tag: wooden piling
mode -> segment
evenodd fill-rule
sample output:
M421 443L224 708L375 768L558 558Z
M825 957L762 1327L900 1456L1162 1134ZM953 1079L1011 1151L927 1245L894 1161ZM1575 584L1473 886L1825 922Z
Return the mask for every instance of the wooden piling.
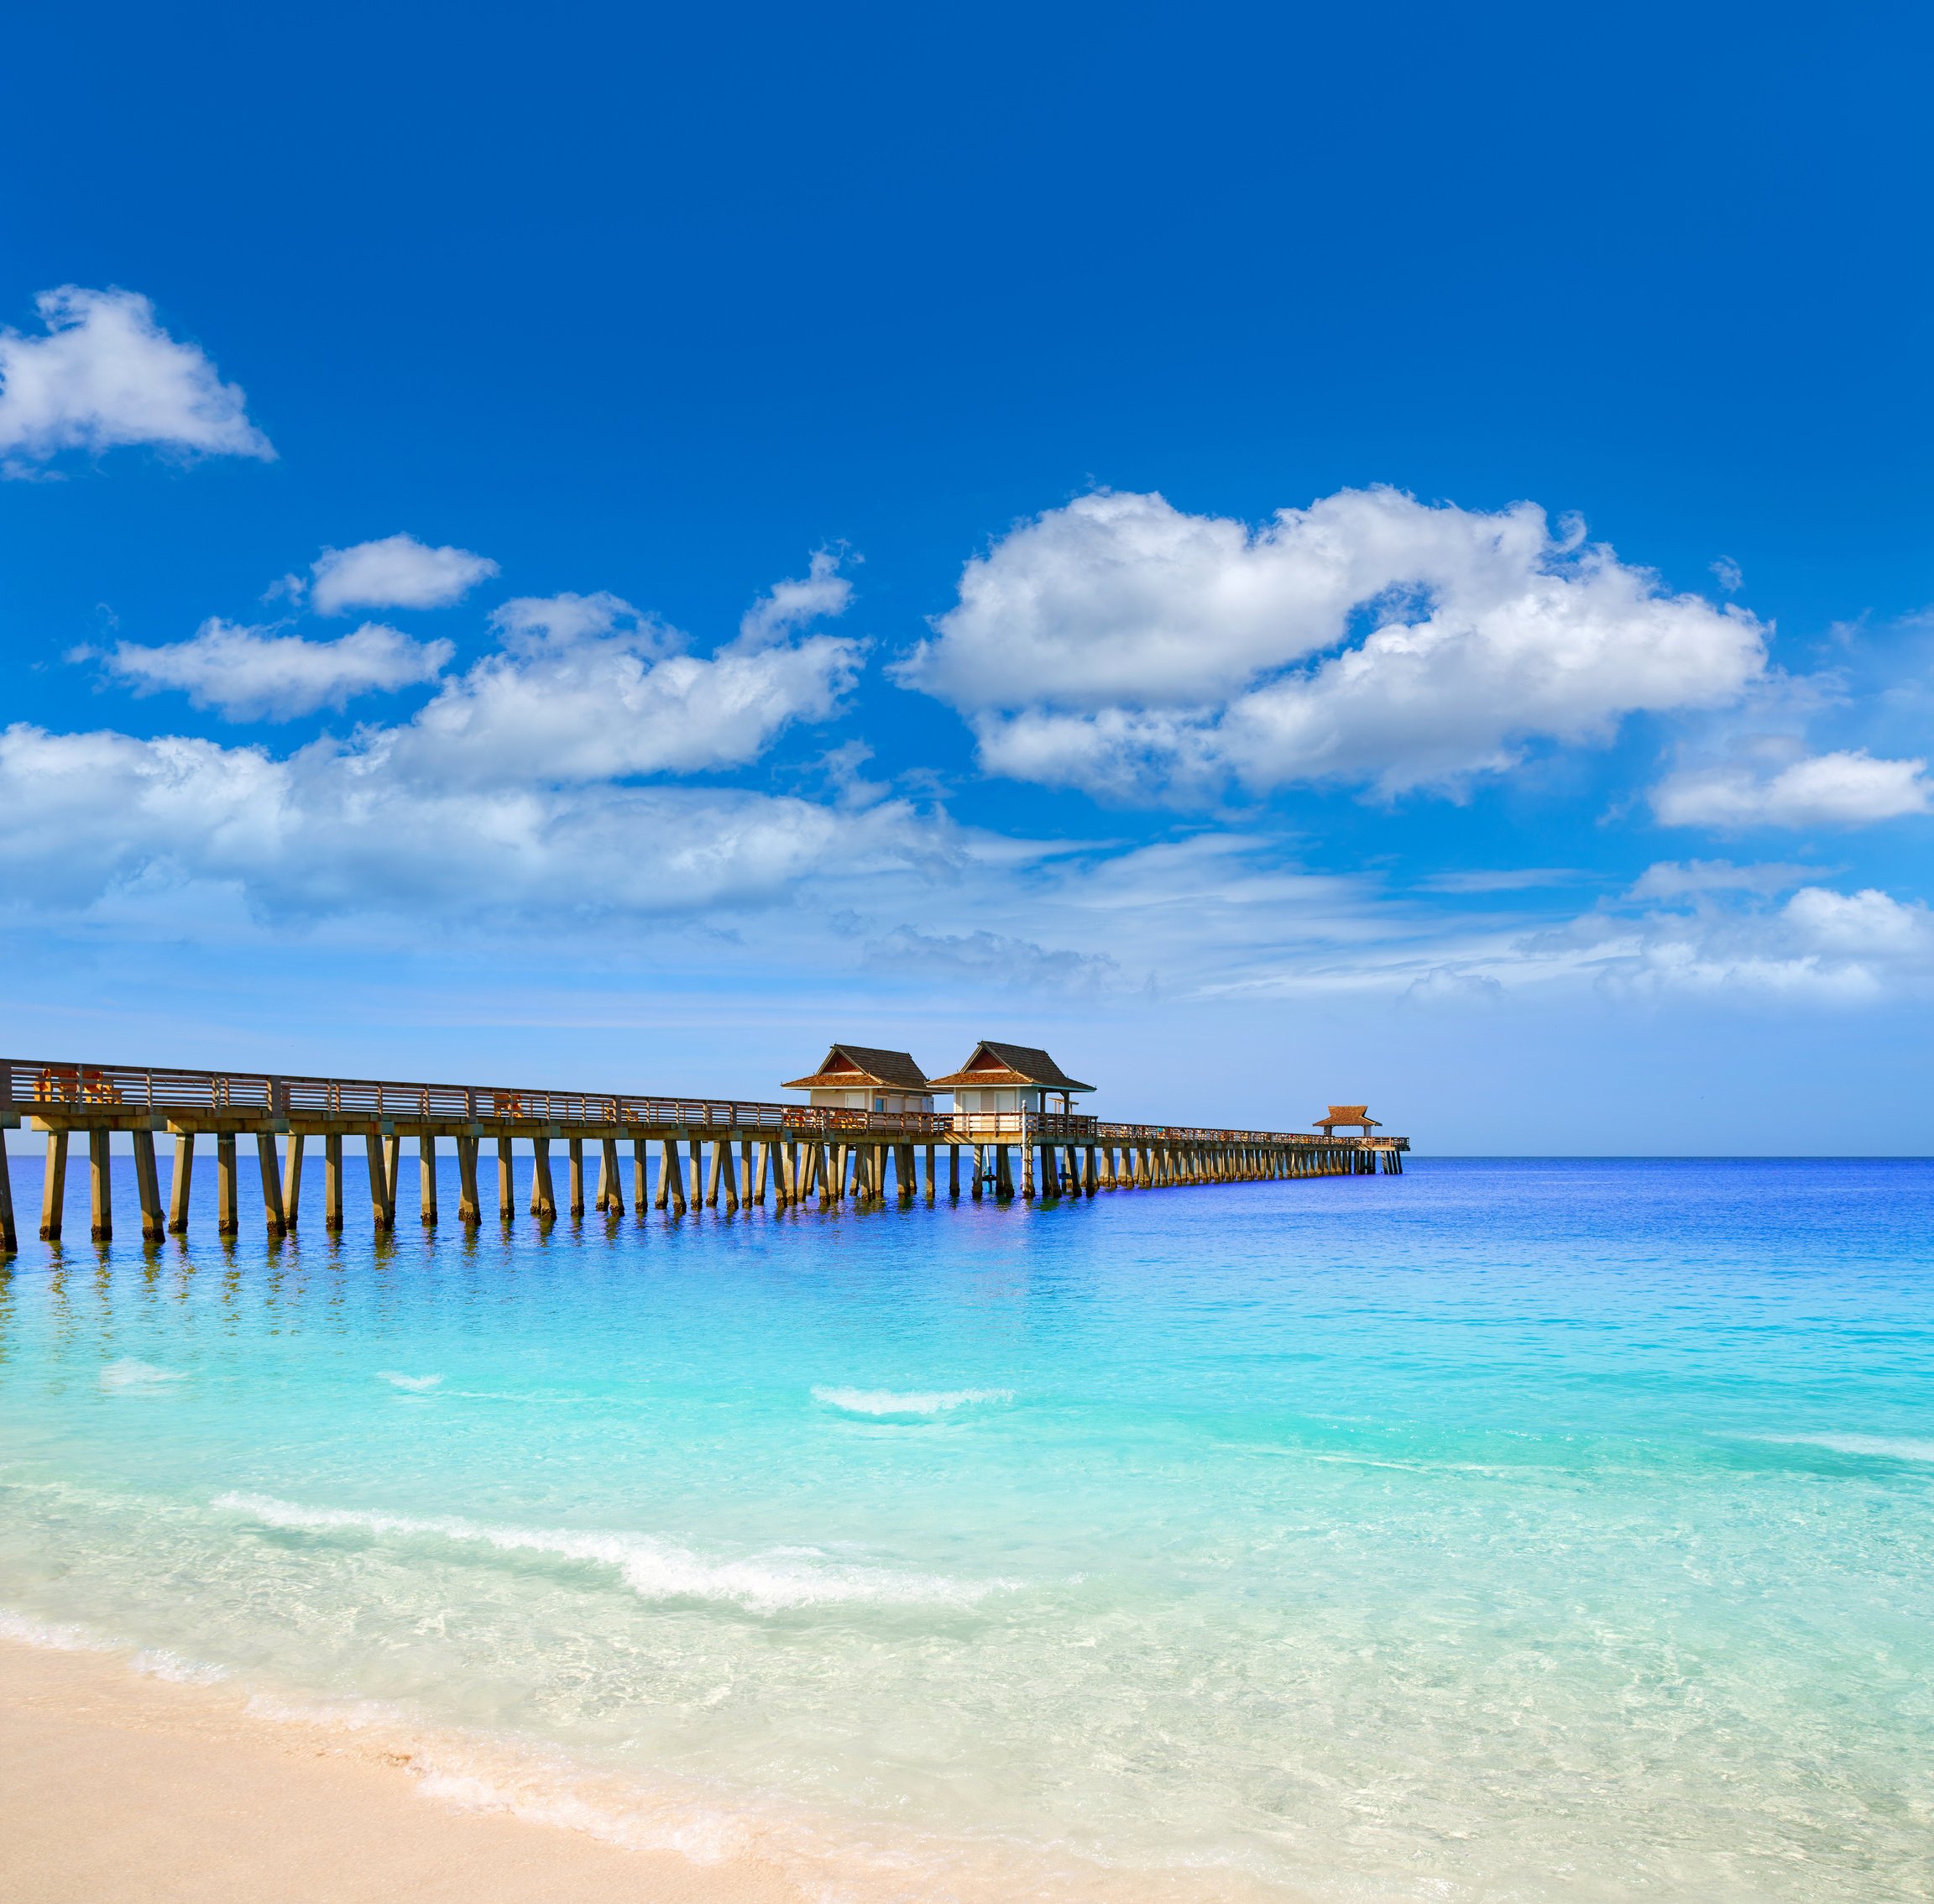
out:
M548 1135L538 1135L532 1138L533 1155L532 1190L530 1214L546 1222L556 1220L557 1210L550 1162Z
M384 1138L384 1200L389 1220L389 1227L394 1228L398 1203L401 1138L393 1133Z
M568 1141L568 1213L572 1220L581 1220L585 1212L583 1141L582 1137L573 1136Z
M167 1228L171 1233L182 1234L187 1231L190 1212L195 1135L185 1132L176 1136L171 1179L170 1211Z
M44 1176L43 1206L39 1235L44 1241L60 1241L62 1232L65 1198L65 1181L68 1147L68 1132L64 1129L48 1132L47 1154Z
M673 1216L683 1216L687 1205L681 1171L677 1140L667 1138L662 1141L661 1169L656 1203L658 1209L669 1209Z
M96 1127L88 1131L91 1239L99 1242L112 1239L110 1132L105 1127Z
M383 1135L376 1130L365 1132L365 1146L374 1228L380 1234L394 1231L395 1210L389 1195L389 1180Z
M706 1208L717 1209L723 1185L724 1159L729 1148L729 1143L715 1141L712 1144L705 1198ZM693 1148L695 1172L698 1166L699 1147L695 1140Z
M325 1230L331 1234L341 1232L344 1227L344 1205L342 1136L339 1133L327 1133L324 1139L325 1196Z
M635 1216L641 1220L647 1215L650 1178L648 1139L636 1138L633 1142L634 1174L633 1179L634 1196L633 1207Z
M7 1153L4 1126L0 1126L0 1256L18 1253L18 1237L10 1180L10 1169Z
M464 1227L473 1228L480 1226L482 1219L478 1178L478 1164L481 1140L478 1137L459 1135L457 1139L460 1184L459 1221Z
M601 1140L599 1170L594 1208L599 1215L614 1212L622 1206L619 1186L619 1171L616 1138L607 1137Z
M289 1230L295 1231L298 1227L306 1138L297 1132L289 1137L283 1174L282 1204L285 1223Z
M420 1220L424 1227L436 1227L439 1220L436 1140L434 1134L426 1133L419 1135L418 1143Z
M285 1236L287 1227L282 1199L280 1164L274 1133L271 1132L258 1132L256 1138L265 1226L270 1238Z
M717 1145L715 1155L715 1170L720 1177L725 1210L728 1215L737 1212L740 1203L733 1148L729 1140L723 1140Z
M752 1201L762 1208L766 1199L774 1146L769 1140L757 1145L757 1174L752 1194Z
M236 1135L232 1132L217 1132L217 1234L227 1238L238 1234L238 1189L237 1177Z
M138 1200L141 1215L143 1242L151 1243L165 1240L165 1216L159 1192L153 1130L140 1127L132 1133ZM0 1155L0 1179L4 1177L4 1158Z

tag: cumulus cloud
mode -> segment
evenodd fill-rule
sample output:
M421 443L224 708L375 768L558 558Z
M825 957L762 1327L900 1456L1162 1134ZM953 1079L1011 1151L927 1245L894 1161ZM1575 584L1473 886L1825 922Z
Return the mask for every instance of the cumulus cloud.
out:
M944 858L949 829L897 801L846 799L835 807L741 791L625 784L640 777L717 770L755 758L787 724L834 714L861 659L860 644L801 633L750 651L734 640L708 658L683 652L683 639L610 594L515 600L494 617L500 649L451 679L410 719L321 738L287 755L180 736L148 740L109 732L61 735L21 723L0 735L0 880L16 904L88 905L114 892L222 882L268 913L470 910L512 915L525 902L649 913L782 900L813 873ZM227 709L272 712L433 673L451 651L374 625L328 643L214 623L174 648L120 647L108 665L144 686L181 688Z
M861 643L817 635L753 649L734 641L707 659L682 651L683 638L611 594L515 599L492 617L504 647L447 683L408 726L365 736L364 747L395 771L452 784L537 781L579 783L644 775L719 770L754 760L791 724L828 719L837 711L862 662Z
M946 850L943 829L896 802L858 812L745 791L672 787L455 787L410 780L363 746L320 740L289 756L180 736L149 740L107 731L61 735L21 723L0 732L0 806L11 822L0 834L0 866L14 902L83 909L109 894L186 886L236 889L265 917L304 917L390 912L413 916L484 915L515 923L547 908L553 921L594 914L673 915L723 907L781 903L816 874L871 872L923 861Z
M311 604L321 615L337 615L352 608L435 608L452 604L479 583L499 573L496 562L455 546L428 547L405 532L341 549L327 548L312 566Z
M783 580L759 599L743 617L740 627L740 645L749 649L763 648L815 620L844 615L851 600L851 582L838 573L839 557L824 549L812 555L808 578Z
M1498 952L1487 968L1508 986L1585 980L1615 996L1665 999L1684 996L1752 1002L1787 999L1829 1004L1859 1004L1934 987L1934 917L1924 904L1869 887L1846 893L1820 884L1801 870L1694 863L1694 868L1657 867L1633 890L1637 898L1663 897L1668 903L1636 916L1607 908L1522 939ZM1782 871L1808 878L1777 905L1771 897L1790 884Z
M1264 527L1179 512L1159 495L1097 493L1022 525L964 568L956 604L896 672L900 681L949 701L974 723L986 766L1015 777L1116 794L1204 795L1231 780L1255 790L1323 779L1372 783L1387 793L1508 767L1532 737L1602 742L1628 713L1724 705L1764 670L1766 628L1743 609L1662 592L1649 573L1623 563L1571 524L1559 536L1530 503L1490 514L1424 504L1382 489L1339 493L1303 510L1283 510Z
M214 365L201 348L174 340L157 322L150 300L128 291L90 290L71 285L40 294L35 301L45 334L30 337L10 328L0 332L0 466L13 474L69 449L100 453L115 447L147 443L192 454L228 454L272 459L275 452L265 437L248 421L242 389L221 380Z
M1863 750L1835 751L1801 759L1768 773L1738 765L1691 769L1672 775L1654 789L1649 799L1661 824L1730 829L1754 827L1853 827L1934 810L1934 788L1925 777L1925 759L1876 759Z
M389 627L371 623L333 641L313 641L265 629L233 624L211 618L189 641L155 646L122 642L102 659L108 671L144 694L169 688L186 692L194 705L217 709L233 719L285 720L373 692L390 691L431 680L450 660L455 650L448 641L417 641Z

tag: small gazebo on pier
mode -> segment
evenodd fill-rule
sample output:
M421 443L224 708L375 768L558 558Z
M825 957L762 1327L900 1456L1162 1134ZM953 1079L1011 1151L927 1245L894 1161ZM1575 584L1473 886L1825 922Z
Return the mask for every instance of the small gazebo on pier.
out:
M1069 1116L1074 1112L1073 1098L1097 1088L1069 1076L1044 1049L997 1042L980 1040L966 1063L955 1073L932 1080L932 1089L953 1092L958 1127L975 1128L979 1119L1007 1117L1018 1131L1022 1114Z
M1367 1105L1330 1105L1325 1117L1315 1121L1313 1127L1322 1130L1326 1136L1333 1136L1337 1127L1360 1127L1364 1137L1367 1138L1372 1130L1382 1127L1379 1121L1369 1117Z
M782 1084L782 1090L807 1091L811 1106L879 1112L932 1112L934 1108L933 1088L910 1053L842 1043L833 1044L814 1073Z

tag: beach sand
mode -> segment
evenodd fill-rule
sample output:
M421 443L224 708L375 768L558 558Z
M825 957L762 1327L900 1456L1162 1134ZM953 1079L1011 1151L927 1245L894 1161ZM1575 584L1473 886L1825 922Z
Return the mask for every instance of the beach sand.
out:
M697 1865L674 1853L621 1849L574 1831L497 1814L456 1812L428 1800L393 1751L323 1727L253 1717L233 1692L140 1676L120 1656L0 1642L0 1894L12 1904L360 1904L363 1900L464 1900L466 1904L793 1904L801 1894L770 1868L750 1862Z

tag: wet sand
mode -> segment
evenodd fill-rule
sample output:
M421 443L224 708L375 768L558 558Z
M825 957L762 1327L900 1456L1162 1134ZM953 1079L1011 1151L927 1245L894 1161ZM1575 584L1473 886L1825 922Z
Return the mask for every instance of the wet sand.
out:
M320 1726L254 1718L234 1692L143 1676L118 1655L50 1650L0 1640L0 1893L13 1904L350 1904L415 1899L504 1904L793 1904L801 1894L771 1868L749 1861L699 1866L672 1852L625 1850L571 1830L498 1814L452 1811L421 1795L405 1757Z

